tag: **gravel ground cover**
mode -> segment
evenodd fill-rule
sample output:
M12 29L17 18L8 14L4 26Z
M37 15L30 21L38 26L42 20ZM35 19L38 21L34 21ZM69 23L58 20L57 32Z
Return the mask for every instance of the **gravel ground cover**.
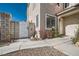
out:
M13 52L7 54L1 55L4 56L67 56L67 55L61 52L54 48L50 46L48 46L44 47L34 48L25 49Z

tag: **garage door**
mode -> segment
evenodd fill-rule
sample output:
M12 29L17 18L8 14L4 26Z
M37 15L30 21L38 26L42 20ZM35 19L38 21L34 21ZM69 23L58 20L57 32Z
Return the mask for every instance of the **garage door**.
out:
M69 36L74 37L76 33L78 28L78 24L73 24L71 25L67 25L65 28L65 34Z

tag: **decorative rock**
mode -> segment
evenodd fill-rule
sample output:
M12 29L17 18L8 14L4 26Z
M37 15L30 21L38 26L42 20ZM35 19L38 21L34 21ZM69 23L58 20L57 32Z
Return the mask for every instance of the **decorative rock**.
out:
M30 39L33 40L40 40L39 36L36 34L34 38L32 35Z
M79 47L79 42L76 42L75 46Z
M34 40L34 37L32 35L31 40Z

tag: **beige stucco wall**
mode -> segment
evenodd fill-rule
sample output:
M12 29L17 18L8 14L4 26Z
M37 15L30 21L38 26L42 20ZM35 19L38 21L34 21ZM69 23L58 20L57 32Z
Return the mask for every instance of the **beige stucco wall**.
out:
M64 28L63 30L64 26L64 22L63 18L59 18L61 19L57 19L59 20L58 23L58 30L59 34L64 34Z

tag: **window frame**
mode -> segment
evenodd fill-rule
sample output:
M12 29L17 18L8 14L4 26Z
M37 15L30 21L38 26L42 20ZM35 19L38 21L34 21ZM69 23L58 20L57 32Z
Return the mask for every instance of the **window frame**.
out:
M69 4L70 3L64 3L64 9L68 8ZM65 5L65 4L68 4L66 8Z
M56 26L56 17L57 16L46 13L45 16L45 30L51 30L53 28L47 28L47 15L54 17L55 17L55 26L52 27L55 28Z

